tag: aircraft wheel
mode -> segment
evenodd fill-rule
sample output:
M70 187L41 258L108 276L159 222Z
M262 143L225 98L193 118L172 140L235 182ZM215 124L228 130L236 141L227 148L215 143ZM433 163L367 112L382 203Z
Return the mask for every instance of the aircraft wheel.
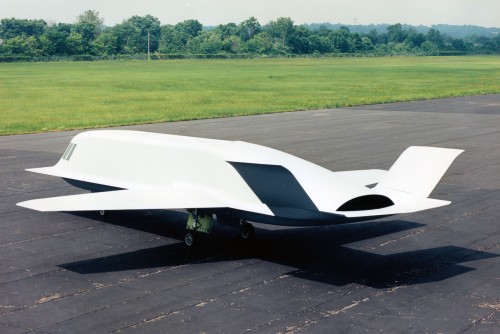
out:
M244 240L249 241L253 240L255 237L255 230L252 224L246 222L242 222L241 224L240 231L240 238Z
M195 232L191 231L187 231L185 234L184 239L184 244L188 247L194 247L192 246L196 243Z

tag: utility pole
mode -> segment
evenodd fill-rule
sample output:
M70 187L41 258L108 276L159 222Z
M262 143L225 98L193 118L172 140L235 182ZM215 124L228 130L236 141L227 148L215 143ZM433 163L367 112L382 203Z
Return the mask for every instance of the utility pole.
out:
M148 61L150 61L151 60L150 55L150 31L148 28Z

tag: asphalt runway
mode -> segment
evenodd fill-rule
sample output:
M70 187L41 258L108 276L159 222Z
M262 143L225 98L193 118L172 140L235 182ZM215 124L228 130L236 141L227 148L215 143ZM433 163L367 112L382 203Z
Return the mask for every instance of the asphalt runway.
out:
M0 137L0 333L187 333L296 333L354 333L369 332L400 333L500 333L500 95L483 96L325 110L318 110L256 116L126 127L131 129L214 138L248 141L273 147L304 158L335 171L374 168L388 169L403 150L412 144L464 149L430 197L453 201L450 206L414 214L400 215L369 222L318 228L257 228L257 241L247 246L238 241L236 228L218 225L197 250L186 249L182 241L187 214L179 211L117 212L103 219L97 214L41 213L18 207L14 204L24 200L82 192L57 178L26 172L25 168L51 166L57 162L76 131Z

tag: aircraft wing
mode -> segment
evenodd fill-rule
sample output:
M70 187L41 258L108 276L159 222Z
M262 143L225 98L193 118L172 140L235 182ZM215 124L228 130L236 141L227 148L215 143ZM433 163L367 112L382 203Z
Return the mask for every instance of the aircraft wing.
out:
M169 190L161 189L121 190L73 195L47 198L31 200L19 203L17 205L35 210L44 212L51 211L88 211L111 210L143 210L166 209L183 209L196 208L200 209L209 208L231 208L265 214L269 215L273 215L269 208L265 205L261 203L246 203L229 201L221 196L216 196L186 188L183 189L175 188Z

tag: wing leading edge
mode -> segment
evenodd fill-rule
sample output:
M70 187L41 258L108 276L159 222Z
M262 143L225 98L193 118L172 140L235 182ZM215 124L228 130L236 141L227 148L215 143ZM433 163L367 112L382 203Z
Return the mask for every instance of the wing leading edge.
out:
M262 214L273 215L267 206L263 204L253 203L243 203L225 199L220 196L216 196L187 188L181 189L174 187L171 189L161 189L121 190L73 195L38 199L23 202L16 204L22 207L44 212L53 211L87 211L110 210L153 210L157 209L216 208L229 208L248 211Z

